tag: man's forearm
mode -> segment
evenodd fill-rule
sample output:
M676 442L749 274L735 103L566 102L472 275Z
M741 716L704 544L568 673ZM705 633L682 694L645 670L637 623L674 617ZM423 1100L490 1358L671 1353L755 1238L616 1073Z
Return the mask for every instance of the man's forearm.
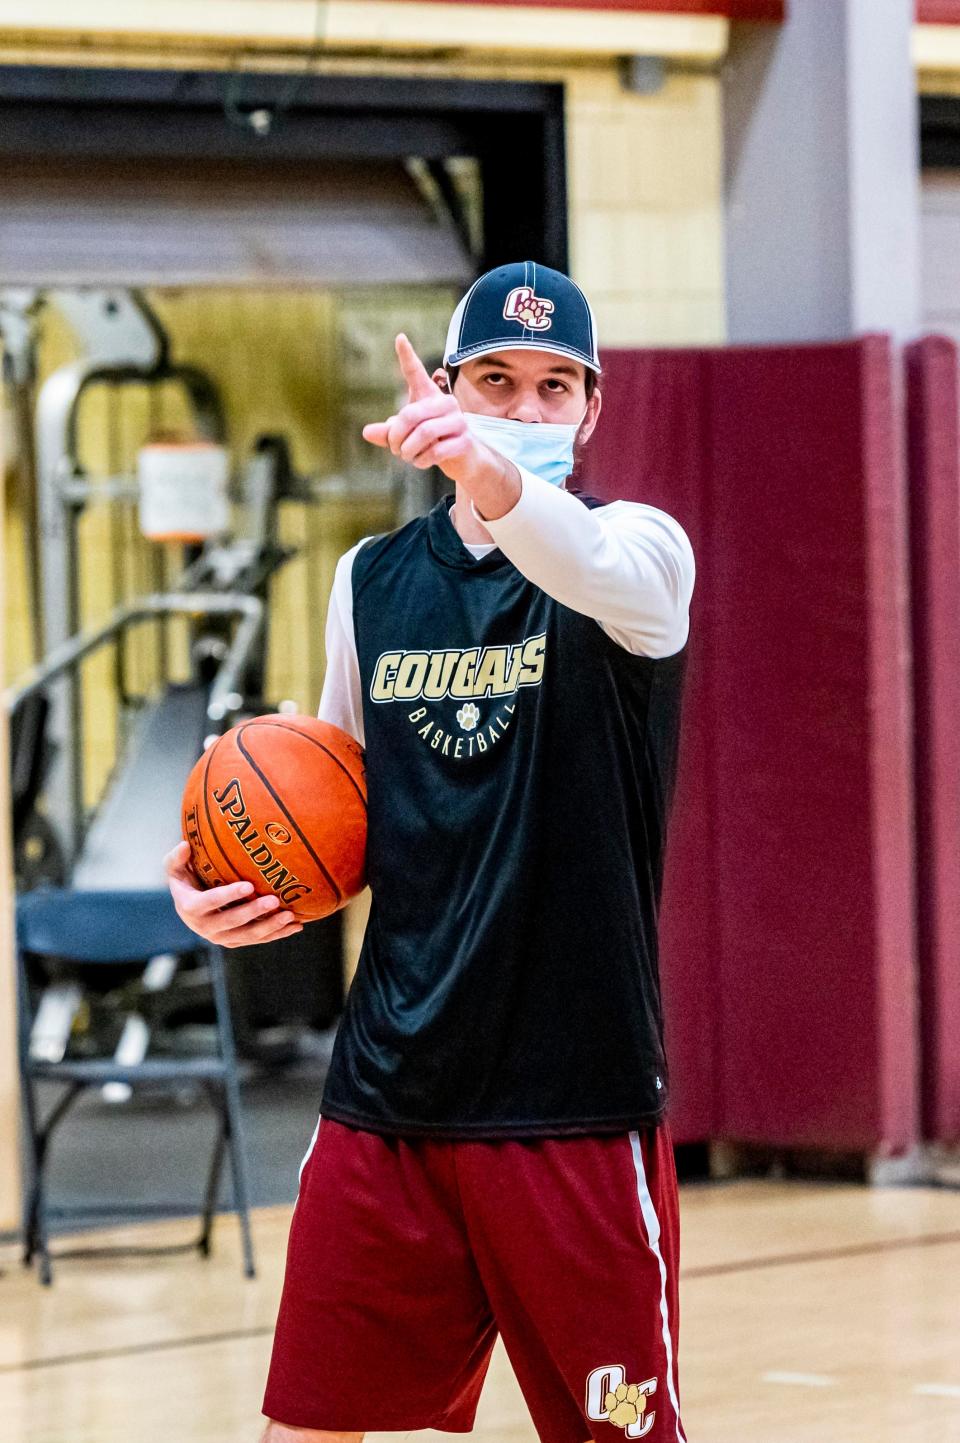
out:
M478 459L471 465L464 467L463 473L456 478L470 497L480 518L484 520L497 520L510 512L520 499L522 488L520 472L512 462L487 446L481 445Z
M617 643L629 651L654 657L670 655L684 646L688 630L689 608L695 577L695 562L688 537L674 517L642 503L621 501L589 510L573 495L524 469L519 500L501 516L485 518L489 536L519 571L557 601L598 621Z

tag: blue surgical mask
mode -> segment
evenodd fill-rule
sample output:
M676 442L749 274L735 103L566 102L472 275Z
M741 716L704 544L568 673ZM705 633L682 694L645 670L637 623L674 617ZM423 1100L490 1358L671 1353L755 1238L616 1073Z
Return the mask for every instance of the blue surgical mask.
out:
M577 423L523 422L505 418L465 412L465 419L471 432L498 453L553 485L560 487L573 469L575 440L587 408Z

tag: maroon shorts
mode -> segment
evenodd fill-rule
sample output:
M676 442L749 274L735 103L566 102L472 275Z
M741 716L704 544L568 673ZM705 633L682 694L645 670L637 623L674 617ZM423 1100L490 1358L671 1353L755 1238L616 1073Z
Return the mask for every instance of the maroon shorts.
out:
M543 1140L463 1141L385 1137L323 1118L304 1166L290 1233L285 1276L263 1412L288 1426L335 1431L470 1431L497 1332L501 1334L540 1439L547 1443L647 1438L653 1443L683 1440L677 1387L677 1294L678 1226L676 1180L669 1134L665 1126L623 1134Z

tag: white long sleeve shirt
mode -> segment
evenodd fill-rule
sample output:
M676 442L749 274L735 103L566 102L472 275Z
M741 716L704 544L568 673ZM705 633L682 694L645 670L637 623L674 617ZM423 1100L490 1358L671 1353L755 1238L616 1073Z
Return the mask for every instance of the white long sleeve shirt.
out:
M640 502L618 501L590 510L573 495L519 466L522 485L520 498L508 513L493 521L474 514L494 539L490 544L463 543L478 558L497 546L522 574L557 602L596 620L613 641L631 653L657 658L673 655L685 646L689 628L689 608L695 581L695 561L689 540L679 522L661 510ZM327 669L318 714L364 744L361 686L353 621L352 567L367 537L339 558L330 600L326 630Z

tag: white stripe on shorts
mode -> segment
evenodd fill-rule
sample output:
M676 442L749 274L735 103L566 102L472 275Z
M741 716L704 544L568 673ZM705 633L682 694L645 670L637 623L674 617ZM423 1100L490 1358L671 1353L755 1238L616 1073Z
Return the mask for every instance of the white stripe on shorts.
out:
M648 1243L657 1261L661 1280L660 1310L667 1367L667 1390L675 1415L675 1435L679 1443L686 1443L680 1420L680 1409L674 1373L675 1369L672 1337L669 1324L667 1297L667 1270L659 1245L661 1231L659 1221L647 1183L639 1134L635 1131L629 1133L636 1176L638 1198L647 1234Z
M322 1118L319 1118L313 1133L307 1150L300 1164L298 1174L298 1187L302 1180L302 1176L304 1169L312 1154L316 1143Z

